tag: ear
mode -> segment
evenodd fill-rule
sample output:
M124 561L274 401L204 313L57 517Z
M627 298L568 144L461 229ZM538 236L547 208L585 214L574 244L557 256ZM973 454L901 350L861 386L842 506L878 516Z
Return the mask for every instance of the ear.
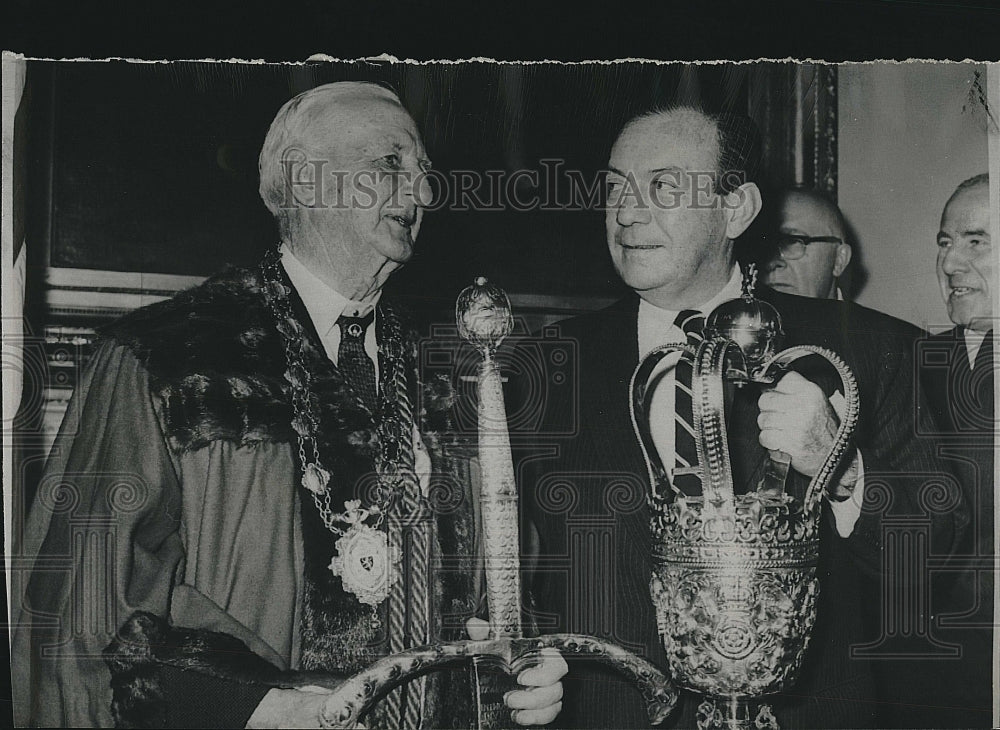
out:
M834 277L839 277L846 269L852 258L853 252L851 246L845 243L840 243L837 249L835 262L832 273Z
M316 186L316 165L310 162L302 149L294 146L283 150L279 159L285 188L282 196L285 204L294 203L294 207L317 207L317 199L321 193L321 189Z
M760 191L755 183L748 182L743 184L722 198L722 203L727 215L726 237L731 240L738 238L750 225L762 210L762 200Z

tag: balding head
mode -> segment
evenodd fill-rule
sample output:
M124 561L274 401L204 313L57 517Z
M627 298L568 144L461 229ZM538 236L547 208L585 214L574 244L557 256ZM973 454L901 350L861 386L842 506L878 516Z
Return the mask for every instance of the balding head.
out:
M665 146L680 147L682 144L686 152L690 149L690 156L698 155L701 164L693 169L710 170L716 165L720 155L720 148L717 125L709 115L697 109L686 107L677 107L657 110L637 116L627 123L619 135L617 144L627 141L650 138L662 140ZM705 163L709 160L713 161L711 165Z
M839 208L826 194L807 189L793 189L785 192L779 199L779 209L782 222L812 228L823 228L825 233L817 233L809 235L833 235L847 242L847 228L842 214Z
M764 265L764 282L769 286L803 296L818 298L835 298L837 290L837 279L846 269L853 255L848 240L847 227L840 209L825 195L816 191L801 189L792 189L779 196L777 206L777 232L772 235L776 245L767 251L769 260Z
M989 187L989 173L982 173L969 178L960 183L950 197L945 206L945 212L951 203L961 196L967 193L974 196L979 195L988 195Z

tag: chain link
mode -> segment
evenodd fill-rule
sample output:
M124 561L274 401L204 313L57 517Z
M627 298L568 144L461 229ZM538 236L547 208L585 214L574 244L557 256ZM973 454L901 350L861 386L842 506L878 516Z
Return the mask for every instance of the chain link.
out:
M320 427L317 397L312 391L313 375L306 365L306 336L291 307L287 287L282 282L279 268L280 254L278 248L267 251L260 265L264 298L274 319L286 356L285 378L291 389L291 401L293 409L292 427L297 436L297 449L303 480L310 463L329 474L322 464L316 435ZM395 369L403 366L391 350L380 345L378 351L385 363L381 379L382 406L377 431L380 440L375 456L377 478L373 506L367 510L373 519L372 528L379 529L404 478L393 458L386 458L387 453L398 454L404 437L402 419L388 417L393 411L396 399L408 397L406 393L399 393L394 381L406 381L395 377ZM339 536L346 532L340 525L350 524L346 514L334 512L331 503L331 491L328 481L320 493L308 489L326 528ZM389 318L385 340L401 344L402 338L398 322L393 318Z

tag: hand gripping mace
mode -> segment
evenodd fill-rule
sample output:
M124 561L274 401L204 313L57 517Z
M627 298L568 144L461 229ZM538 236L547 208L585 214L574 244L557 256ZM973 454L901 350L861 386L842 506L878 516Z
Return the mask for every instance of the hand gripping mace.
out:
M327 727L352 728L373 703L390 690L425 672L466 660L494 666L514 676L544 647L553 647L566 654L585 656L614 668L636 683L644 698L651 723L658 724L666 718L677 702L678 692L670 679L653 665L613 643L590 636L573 634L552 634L528 639L522 634L517 494L499 369L495 360L497 346L512 331L513 321L507 294L481 277L457 297L456 316L459 333L479 351L483 358L479 369L478 390L479 457L482 471L481 502L490 633L486 640L468 640L417 647L379 659L365 669L344 681L329 697L321 718Z

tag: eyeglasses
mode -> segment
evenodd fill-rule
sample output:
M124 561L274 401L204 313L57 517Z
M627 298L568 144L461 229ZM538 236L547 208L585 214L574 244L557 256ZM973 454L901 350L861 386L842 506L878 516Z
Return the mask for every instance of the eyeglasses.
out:
M842 238L831 236L818 236L814 237L780 233L770 239L775 246L780 257L787 260L796 260L802 258L806 252L806 247L810 244L818 242L827 243L842 243Z

